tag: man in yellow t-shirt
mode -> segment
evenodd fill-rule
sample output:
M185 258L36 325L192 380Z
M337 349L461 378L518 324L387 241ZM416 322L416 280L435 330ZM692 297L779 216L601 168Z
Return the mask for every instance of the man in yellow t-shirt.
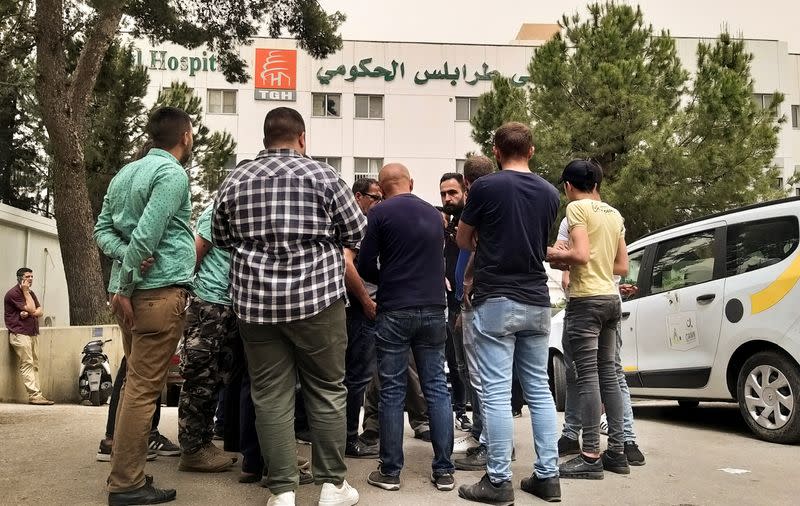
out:
M630 471L624 452L622 398L615 368L616 334L621 315L620 300L613 276L627 273L628 266L623 219L617 210L600 200L599 189L602 179L602 169L596 163L585 160L574 160L567 165L559 182L563 184L569 202L566 213L569 229L569 247L565 249L548 248L547 260L557 268L570 269L570 296L565 315L565 330L563 342L565 357L574 363L580 397L580 408L583 431L582 451L579 456L562 464L559 469L561 478L602 479L604 470L627 475ZM608 450L600 455L599 425L601 412L601 399L605 406L609 429Z

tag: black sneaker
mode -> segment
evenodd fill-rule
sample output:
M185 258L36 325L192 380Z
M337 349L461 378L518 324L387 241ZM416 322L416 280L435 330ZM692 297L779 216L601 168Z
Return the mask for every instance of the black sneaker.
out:
M110 441L105 439L100 442L97 454L96 455L96 460L103 462L111 462L111 457L112 445ZM156 459L158 455L156 451L148 447L148 451L146 459L148 461L152 461Z
M453 461L457 470L474 471L478 471L485 470L488 458L487 453L487 447L482 444L477 447L468 450L465 458L457 459Z
M548 502L560 502L561 496L560 481L558 477L554 477L539 479L534 472L529 478L525 478L521 480L521 489Z
M155 432L150 434L149 443L149 448L154 451L160 456L181 456L181 449L167 438L158 432Z
M589 479L596 480L602 480L604 477L603 464L599 458L594 462L588 462L582 453L574 458L563 463L559 467L559 473L561 478Z
M356 440L346 442L345 456L353 458L377 458L379 455L378 446L368 446L363 444L359 439L354 439Z
M603 469L612 472L619 474L630 474L630 468L625 454L621 452L618 453L607 450L601 454L601 458Z
M472 422L466 414L462 414L457 416L456 415L455 425L455 429L465 432L468 432L472 430Z
M307 445L312 445L312 439L310 430L301 430L295 432L296 443Z
M416 432L414 437L417 439L420 439L426 442L431 442L431 434L430 430L425 430L417 433Z
M371 472L367 479L368 483L379 488L390 491L396 491L400 489L400 481L399 476L391 476L385 475L379 470Z
M491 483L488 474L484 474L480 481L472 485L464 485L460 486L458 491L459 497L472 501L502 506L509 506L514 504L514 490L510 480L497 485Z
M645 458L643 454L640 450L638 446L634 441L624 443L624 451L629 465L634 466L641 466L645 465Z
M145 485L132 491L123 492L109 493L108 498L108 506L136 505L157 504L163 503L175 500L177 492L173 489L159 489L152 486L152 484L146 482Z
M454 489L455 483L454 478L452 473L444 473L439 475L431 474L431 481L439 491L450 491Z
M379 436L378 432L370 430L365 430L362 434L358 436L359 440L366 446L377 446L379 442Z
M558 445L559 457L562 457L570 455L576 455L581 453L580 445L578 441L562 435L558 441Z

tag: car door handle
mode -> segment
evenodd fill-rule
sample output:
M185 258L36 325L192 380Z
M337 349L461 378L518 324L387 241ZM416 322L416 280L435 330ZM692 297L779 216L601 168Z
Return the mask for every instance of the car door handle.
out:
M621 313L621 317L624 321L625 320L629 317L631 313L629 312L623 312Z
M703 294L705 295L701 295L696 298L697 302L702 303L706 303L710 302L714 300L716 296L715 294Z

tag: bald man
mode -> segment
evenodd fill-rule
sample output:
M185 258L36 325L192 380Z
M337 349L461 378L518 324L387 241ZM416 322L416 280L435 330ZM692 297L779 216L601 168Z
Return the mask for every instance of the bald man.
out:
M413 181L407 168L400 164L388 164L379 172L379 181L385 201L369 210L367 231L359 253L359 272L364 280L377 284L377 330L376 347L381 388L380 395L380 467L367 478L371 485L387 490L399 490L403 458L403 411L406 389L406 373L409 366L409 349L413 352L429 414L433 455L431 481L438 490L448 491L454 488L452 454L454 430L451 413L451 403L444 372L446 332L445 311L446 306L444 260L442 254L445 239L441 215L434 207L412 194Z

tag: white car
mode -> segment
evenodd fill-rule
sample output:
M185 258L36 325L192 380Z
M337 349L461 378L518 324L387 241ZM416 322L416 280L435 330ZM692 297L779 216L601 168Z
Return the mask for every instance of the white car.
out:
M760 438L775 443L795 443L800 441L800 252L800 198L791 198L741 208L670 227L645 236L628 246L630 270L620 283L630 285L635 293L623 299L621 328L623 343L621 357L631 394L637 397L678 400L682 406L696 406L699 401L736 401L748 426ZM562 409L565 389L562 343L563 311L552 318L551 343L551 385L557 405Z

